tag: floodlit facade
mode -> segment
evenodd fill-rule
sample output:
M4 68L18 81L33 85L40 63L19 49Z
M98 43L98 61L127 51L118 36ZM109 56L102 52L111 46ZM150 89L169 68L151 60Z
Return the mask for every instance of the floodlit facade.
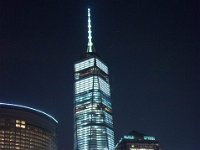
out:
M148 136L143 134L136 131L133 131L128 134L123 136L117 144L115 148L115 150L161 150L161 149L158 142L155 138L156 137L150 136Z
M111 97L109 79L109 75L108 68L104 62L100 58L96 53L93 48L92 38L91 33L90 9L88 9L88 46L87 51L83 58L79 61L75 63L74 67L75 73L75 83L74 87L75 93L74 91L75 96L74 103L74 150L114 150L114 140L113 123L112 112Z
M51 116L39 110L30 107L19 105L12 104L0 103L0 150L57 150L56 139L56 132L57 120L55 119Z

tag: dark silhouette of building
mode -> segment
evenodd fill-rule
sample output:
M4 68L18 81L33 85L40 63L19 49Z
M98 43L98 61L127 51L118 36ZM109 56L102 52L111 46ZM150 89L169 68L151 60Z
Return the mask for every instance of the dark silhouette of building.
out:
M137 131L133 131L128 134L124 135L116 145L115 150L161 150L158 142L155 138L156 137L144 135L143 133L135 132Z
M12 104L0 103L0 150L57 150L56 139L56 127L58 122L51 116L44 112L30 107L19 105Z
M113 125L112 110L110 88L108 70L108 68L103 61L102 61L94 50L92 41L91 30L90 9L88 9L88 47L86 53L82 59L75 63L75 89L74 112L74 150L114 150L114 138Z

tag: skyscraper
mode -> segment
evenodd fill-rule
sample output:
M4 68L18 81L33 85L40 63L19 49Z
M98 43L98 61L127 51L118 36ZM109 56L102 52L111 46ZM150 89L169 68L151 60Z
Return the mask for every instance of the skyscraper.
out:
M95 51L93 47L92 38L91 24L90 13L90 9L88 9L88 44L86 53L82 59L75 63L74 67L75 71L75 84L74 115L74 150L114 150L114 138L113 125L112 110L110 89L109 80L108 68Z

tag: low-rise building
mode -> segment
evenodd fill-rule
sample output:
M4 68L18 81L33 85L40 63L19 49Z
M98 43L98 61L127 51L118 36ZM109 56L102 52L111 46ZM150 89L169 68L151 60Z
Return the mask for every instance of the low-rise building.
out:
M142 133L140 133L136 131L133 131L128 134L124 135L116 145L115 148L115 150L161 150L158 142L155 137L146 135Z

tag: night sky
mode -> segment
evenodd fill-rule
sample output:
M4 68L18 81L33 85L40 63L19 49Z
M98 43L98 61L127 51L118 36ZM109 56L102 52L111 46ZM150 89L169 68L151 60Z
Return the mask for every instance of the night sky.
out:
M199 45L198 40L200 21L199 4L198 0L129 0L93 0L89 1L45 0L2 0L0 3L0 101L25 105L40 109L52 115L59 121L58 130L58 140L59 150L72 150L73 144L73 65L87 49L87 7L91 8L92 19L93 41L95 49L102 57L105 63L109 66L111 85L115 134L116 143L122 135L134 130L150 135L154 136L159 140L163 150L189 150L200 149L200 123L199 119L200 113L199 93L200 73L200 55L198 49Z

